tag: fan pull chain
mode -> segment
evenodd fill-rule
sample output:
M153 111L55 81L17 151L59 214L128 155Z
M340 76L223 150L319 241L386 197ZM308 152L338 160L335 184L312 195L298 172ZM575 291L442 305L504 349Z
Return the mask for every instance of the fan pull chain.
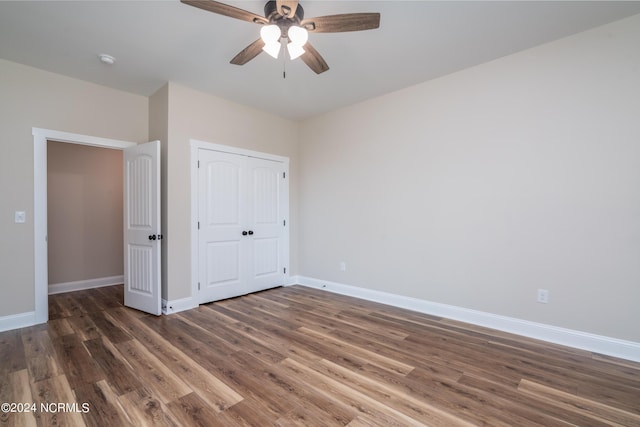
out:
M282 56L283 60L283 79L286 79L286 62L287 64L286 58L287 54L286 53L286 49L284 49L284 55Z

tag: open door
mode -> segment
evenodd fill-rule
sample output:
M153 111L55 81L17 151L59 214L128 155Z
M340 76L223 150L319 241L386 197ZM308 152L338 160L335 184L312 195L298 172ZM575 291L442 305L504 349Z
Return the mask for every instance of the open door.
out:
M161 243L162 239L160 217L160 141L154 141L125 149L123 158L124 188L123 194L124 198L124 304L129 307L156 315L161 315Z

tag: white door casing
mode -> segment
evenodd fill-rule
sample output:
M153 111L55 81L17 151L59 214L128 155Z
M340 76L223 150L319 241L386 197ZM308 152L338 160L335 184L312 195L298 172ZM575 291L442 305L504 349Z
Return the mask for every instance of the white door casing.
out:
M198 234L198 256L197 279L199 284L198 302L203 303L232 297L284 284L286 275L285 270L288 252L285 222L288 214L288 198L285 193L288 187L285 181L286 164L282 161L251 157L246 155L203 149L198 149Z
M12 329L47 322L48 318L48 282L47 259L48 255L47 242L47 140L90 146L121 150L135 146L134 142L118 140L33 127L32 131L34 146L34 209L33 213L34 231L34 266L35 290L34 312L26 316L18 316L17 321L12 321L8 328L0 326L0 330Z
M160 216L160 144L158 140L125 149L123 159L124 188L123 192L124 202L124 304L129 307L157 315L161 315L161 244L162 238Z

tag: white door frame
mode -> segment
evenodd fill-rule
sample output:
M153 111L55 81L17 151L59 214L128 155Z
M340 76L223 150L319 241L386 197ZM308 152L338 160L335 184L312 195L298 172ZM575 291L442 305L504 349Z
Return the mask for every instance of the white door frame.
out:
M190 158L191 180L191 276L192 286L191 293L193 306L197 307L199 299L198 292L199 265L198 246L198 149L204 149L277 161L283 163L287 174L289 174L289 158L287 157L218 144L192 139L190 139L191 154ZM285 213L287 226L285 228L283 237L285 242L284 252L283 256L286 269L285 278L284 282L288 284L290 275L290 208ZM289 179L286 179L283 185L283 195L287 207L289 207Z
M137 145L136 143L58 131L33 127L32 132L34 143L34 209L33 213L34 223L34 266L35 324L46 323L48 319L48 256L47 233L47 140L52 140L60 142L122 150L128 147Z

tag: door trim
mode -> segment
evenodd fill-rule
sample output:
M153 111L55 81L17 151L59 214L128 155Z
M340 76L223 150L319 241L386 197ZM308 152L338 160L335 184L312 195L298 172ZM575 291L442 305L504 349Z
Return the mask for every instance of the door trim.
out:
M281 162L284 164L287 175L289 175L289 167L290 159L287 157L209 142L194 139L190 139L190 148L191 152L190 159L191 181L191 289L192 303L195 308L199 305L198 286L198 279L199 275L198 270L198 195L198 150L203 149L228 153ZM284 254L283 256L286 266L286 270L284 283L288 283L290 276L290 220L289 179L286 178L283 189L283 195L286 199L286 225L283 238L285 242Z
M33 212L34 224L34 300L35 324L46 323L48 319L48 256L47 233L47 140L52 140L60 142L122 150L128 147L138 145L134 142L117 140L32 127L32 132L34 144L34 204Z

